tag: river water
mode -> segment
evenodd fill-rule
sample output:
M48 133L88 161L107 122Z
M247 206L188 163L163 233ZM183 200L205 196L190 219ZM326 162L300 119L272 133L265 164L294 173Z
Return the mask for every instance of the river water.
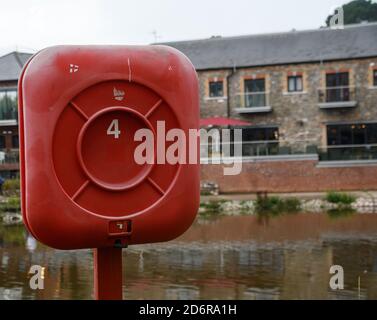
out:
M300 213L275 216L223 216L199 218L191 228L177 240L162 244L133 246L123 251L124 275L124 299L377 299L377 214L364 214L330 215L326 213ZM51 249L37 242L30 236L22 225L0 225L0 299L93 299L93 262L91 250L63 251ZM35 264L45 267L44 290L30 290L28 270ZM332 265L341 265L344 270L344 289L333 291L329 285L330 275L329 270Z

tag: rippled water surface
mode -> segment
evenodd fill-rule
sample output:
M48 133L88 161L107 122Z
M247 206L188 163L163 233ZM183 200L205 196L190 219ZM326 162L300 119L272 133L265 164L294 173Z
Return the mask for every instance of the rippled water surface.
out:
M332 217L327 214L307 214L303 213L277 216L232 216L201 218L180 238L170 243L136 246L124 250L124 298L130 299L377 299L377 214L356 214ZM0 299L93 299L92 252L88 250L72 251L53 250L38 243L28 234L22 225L11 226L0 224ZM34 291L29 288L28 269L35 263L45 267L45 290ZM342 265L345 273L345 290L334 291L329 288L329 270L332 265ZM357 284L360 276L360 290Z

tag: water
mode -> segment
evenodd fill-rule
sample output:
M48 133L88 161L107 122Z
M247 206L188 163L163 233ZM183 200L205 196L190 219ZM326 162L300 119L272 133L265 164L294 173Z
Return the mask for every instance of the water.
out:
M189 231L178 239L169 243L138 246L134 246L124 251L124 298L130 299L377 299L377 214L355 214L333 218L326 214L307 214L303 213L277 216L229 216L198 219ZM92 254L90 250L68 251L53 250L35 242L22 225L14 226L0 225L0 299L93 299ZM30 290L28 270L35 263L45 267L45 290ZM332 291L329 286L329 270L332 265L342 265L345 273L344 290ZM359 291L358 284L359 276L361 285Z

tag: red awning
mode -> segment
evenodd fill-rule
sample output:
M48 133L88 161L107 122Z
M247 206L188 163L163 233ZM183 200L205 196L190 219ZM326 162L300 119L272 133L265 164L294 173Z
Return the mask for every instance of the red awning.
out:
M245 121L235 119L220 117L214 117L212 118L200 119L200 126L202 127L215 126L241 126L250 125L250 123Z

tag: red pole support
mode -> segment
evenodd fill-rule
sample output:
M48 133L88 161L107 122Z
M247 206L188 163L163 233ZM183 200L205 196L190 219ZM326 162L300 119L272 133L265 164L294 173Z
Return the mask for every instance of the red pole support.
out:
M98 248L94 250L94 295L96 300L122 300L122 248Z

